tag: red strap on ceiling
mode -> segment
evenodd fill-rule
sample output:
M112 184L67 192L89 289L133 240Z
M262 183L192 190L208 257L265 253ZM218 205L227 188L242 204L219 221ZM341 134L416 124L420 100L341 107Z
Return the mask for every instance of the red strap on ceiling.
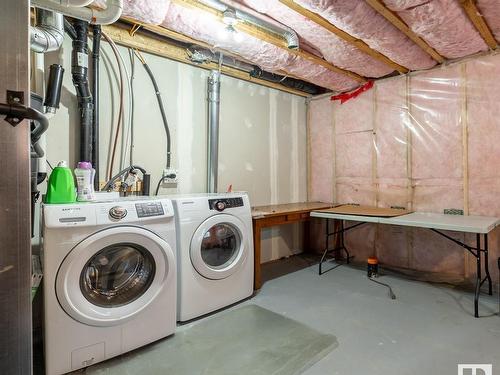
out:
M374 84L374 81L369 81L367 83L355 90L350 92L332 96L331 101L340 100L341 105L342 104L351 99L355 98L361 94L362 93L372 88Z

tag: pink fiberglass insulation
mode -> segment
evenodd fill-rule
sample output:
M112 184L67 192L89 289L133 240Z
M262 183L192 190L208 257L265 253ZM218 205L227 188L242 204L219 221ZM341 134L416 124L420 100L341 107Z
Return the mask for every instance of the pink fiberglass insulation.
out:
M374 91L373 89L359 95L359 96L342 104L338 101L334 101L333 107L335 119L335 134L341 134L373 130L373 115L374 103L373 99Z
M372 174L373 152L373 89L343 104L333 103L335 136L335 163L337 202L344 203L373 204L374 200Z
M467 62L467 83L468 135L469 191L469 202L470 213L478 215L500 216L500 169L499 165L500 157L500 120L497 109L500 102L500 81L491 78L500 76L500 55L494 55Z
M335 137L336 142L335 146L336 150L336 175L342 177L359 177L372 178L373 137L372 132L360 132L341 134Z
M407 126L408 120L407 112L403 109L406 107L406 79L397 79L379 81L376 86L376 105L375 118L377 165L377 173L376 174L378 178L407 178L408 130Z
M167 13L170 4L170 0L123 0L123 11L122 16L131 18L140 22L158 25L163 21ZM97 0L91 5L95 5L99 7L105 7L105 1L101 0Z
M334 25L355 37L364 41L372 48L380 52L399 64L412 70L427 69L437 64L432 58L363 0L351 0L347 1L339 0L293 0L298 4L320 15L329 21Z
M377 186L377 193L376 202L378 207L383 207L387 208L394 207L401 207L408 208L408 201L412 198L408 196L410 191L408 187L410 183L408 179L396 178L398 179L390 178L379 178L376 180Z
M324 99L312 100L309 104L310 117L309 136L309 143L315 146L310 148L310 183L309 200L314 201L333 202L333 154L332 156L333 147L332 104L329 97L322 98Z
M386 5L392 10L397 11L398 15L402 18L412 31L421 37L440 54L447 58L458 58L489 49L486 44L465 13L457 0L431 0L424 3L420 0L412 1L405 1L403 5L400 0L385 0ZM405 6L404 10L401 5Z
M414 187L413 208L419 211L442 212L446 208L463 209L463 165L462 142L463 122L461 117L462 109L462 91L460 87L461 79L460 66L457 65L416 75L410 79L410 115L411 121L407 124L411 130L411 162L411 175Z
M430 0L384 0L385 4L392 10L397 12L427 3Z
M405 206L417 211L442 213L445 208L466 209L464 197L468 197L469 215L500 216L500 169L498 165L500 158L500 119L497 106L500 101L500 81L491 78L500 75L500 54L479 58L451 66L413 75L406 89L406 77L378 81L374 86L373 107L361 96L348 102L352 117L345 113L345 105L333 105L334 123L337 131L334 137L367 133L373 127L376 147L368 145L368 141L345 142L350 150L336 147L334 160L326 160L327 166L341 159L341 164L334 176L336 201L340 203L356 203L381 206ZM352 254L362 261L376 249L376 254L383 263L397 267L409 268L434 273L426 277L435 280L459 281L474 274L474 261L469 259L470 268L465 267L467 254L455 244L424 229L409 229L405 231L390 227L366 225L346 235L346 242ZM498 276L495 261L500 254L500 227L489 236L490 252L490 268L494 281ZM360 150L365 147L376 152L376 178L351 175L368 176L369 152ZM467 164L469 179L464 192L463 151L468 150ZM446 232L453 237L474 244L475 237ZM468 137L465 145L461 136L465 130ZM404 154L409 142L411 146L409 155ZM351 156L345 159L340 153L346 153ZM311 141L311 150L316 146Z
M345 242L346 248L348 248L351 256L355 256L355 259L365 263L368 257L375 255L375 245L376 241L377 225L368 223L345 233ZM346 221L344 226L351 226L358 223Z
M376 188L373 183L371 178L353 177L335 177L335 178L336 185L335 187L336 203L343 204L349 204L351 203L363 205L376 205Z
M322 66L312 62L304 58L292 56L293 60L281 69L304 80L315 84L319 86L331 89L335 91L349 91L359 86L358 82L342 74L336 73ZM262 43L260 40L258 43Z
M376 191L373 181L372 169L373 163L373 97L375 91L371 90L343 104L335 102L333 106L335 137L335 180L336 202L341 203L353 203L371 205L375 204L376 198Z
M478 9L481 13L494 36L496 40L500 42L500 4L498 0L477 0L476 3Z
M464 258L465 254L463 248L433 232L423 228L412 228L412 233L411 240L413 246L411 252L412 254L410 267L416 270L448 274L464 274ZM464 241L464 234L455 232L446 232L446 234L460 241Z
M463 198L463 179L449 179L443 178L441 179L434 179L415 181L413 183L413 204L412 209L416 211L443 213L444 209L464 209ZM438 164L435 162L429 161L430 164Z
M281 50L270 44L265 42L261 42L255 38L245 35L240 35L241 41L237 42L233 39L231 34L227 33L223 24L213 17L205 13L173 3L171 5L166 17L162 23L162 26L210 44L219 49L227 49L239 55L257 63L265 70L278 70L285 66L293 60L293 55L291 55L284 50Z
M462 103L460 84L460 66L456 65L444 69L431 71L411 77L410 84L410 117L412 122L408 124L412 133L412 177L416 179L462 178L462 121L461 117ZM432 163L433 159L440 163Z
M212 45L216 48L227 50L255 63L265 70L275 72L283 70L302 79L336 91L346 91L358 86L358 82L344 75L336 73L300 57L294 55L283 49L243 33L238 34L239 39L225 30L226 26L213 17L203 12L172 3L162 25L170 29Z
M391 73L393 69L381 62L362 52L354 46L346 42L342 39L276 0L244 0L243 3L261 13L263 13L288 26L295 30L304 40L319 50L323 55L326 60L339 67L356 73L366 77L380 77Z
M399 267L403 267L408 265L410 260L409 251L408 231L412 229L400 226L384 225L378 225L377 229L375 246L376 248L376 255L380 262L384 265Z

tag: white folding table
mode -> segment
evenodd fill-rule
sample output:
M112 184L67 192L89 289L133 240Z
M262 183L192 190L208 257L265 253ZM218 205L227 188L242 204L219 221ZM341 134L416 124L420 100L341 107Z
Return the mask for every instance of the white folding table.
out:
M324 273L322 266L328 253L332 251L344 250L346 253L346 259L348 264L350 256L349 252L345 245L344 238L345 232L366 223L388 224L392 225L416 227L421 228L427 228L462 247L471 253L476 259L476 282L474 304L474 316L479 318L478 305L481 286L487 281L488 283L488 293L492 296L492 282L488 265L488 234L496 227L500 225L500 218L493 217L454 215L418 212L392 217L368 216L333 213L326 210L319 210L311 212L310 216L327 219L336 219L341 221L341 229L331 233L329 227L329 220L326 220L326 244L324 252L319 264L319 275ZM476 246L471 246L456 239L442 232L442 230L476 234ZM340 247L335 249L329 249L329 236L340 234ZM353 221L357 223L348 227L344 227L344 221ZM482 258L484 258L484 265L485 277L482 279ZM484 238L481 242L481 234Z

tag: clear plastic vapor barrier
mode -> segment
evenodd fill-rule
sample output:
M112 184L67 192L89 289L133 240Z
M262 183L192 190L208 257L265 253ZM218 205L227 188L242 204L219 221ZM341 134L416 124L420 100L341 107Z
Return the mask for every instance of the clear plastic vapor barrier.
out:
M491 55L440 68L376 82L372 89L342 104L326 98L311 101L309 109L310 175L310 200L363 204L385 207L404 207L414 211L443 213L447 209L458 209L469 215L500 216L500 55ZM370 255L376 254L382 262L392 266L439 273L444 277L468 277L474 266L462 248L428 230L385 226L366 225L347 234L347 245L363 260ZM490 235L490 269L495 270L500 247L500 235L498 230ZM452 237L474 243L476 237L449 232Z

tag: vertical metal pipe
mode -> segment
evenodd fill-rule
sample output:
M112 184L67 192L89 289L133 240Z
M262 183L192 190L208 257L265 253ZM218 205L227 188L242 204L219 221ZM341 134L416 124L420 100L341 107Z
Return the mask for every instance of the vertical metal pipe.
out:
M207 190L209 193L213 193L217 192L218 184L218 153L220 106L220 72L216 70L212 70L208 78L207 84L208 110L208 141Z
M31 335L31 290L30 205L30 126L27 120L13 127L0 116L0 137L1 141L0 156L3 164L9 168L9 177L0 179L0 228L0 374L30 375L32 366ZM7 99L6 90L21 91L24 95L24 104L29 105L30 98L29 73L30 55L29 36L30 4L29 0L3 0L0 16L0 103L5 103Z

